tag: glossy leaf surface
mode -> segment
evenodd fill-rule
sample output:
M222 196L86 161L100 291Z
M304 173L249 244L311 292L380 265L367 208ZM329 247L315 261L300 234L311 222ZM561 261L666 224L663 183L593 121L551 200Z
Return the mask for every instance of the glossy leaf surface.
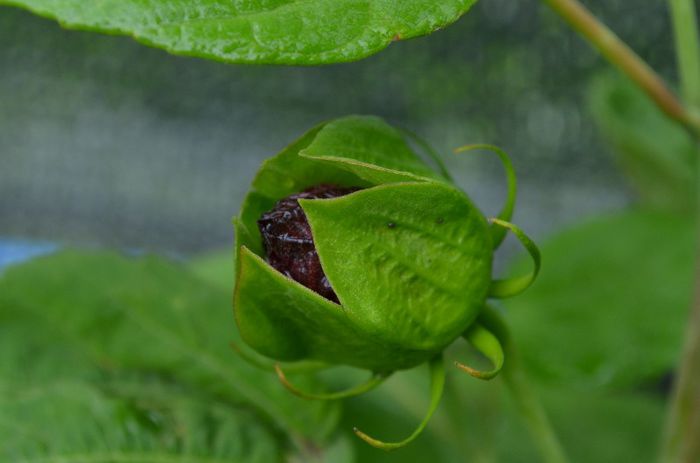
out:
M128 35L143 43L165 49L170 52L238 63L311 64L342 62L356 60L380 51L393 41L427 34L455 21L471 7L475 0L449 0L438 2L427 0L318 0L308 1L286 0L113 0L99 1L61 0L1 0L0 4L15 5L57 20L65 27Z

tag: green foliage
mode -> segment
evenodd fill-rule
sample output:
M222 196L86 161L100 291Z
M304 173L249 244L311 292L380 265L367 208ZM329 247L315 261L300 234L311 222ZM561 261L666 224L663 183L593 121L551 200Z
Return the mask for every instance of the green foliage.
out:
M20 308L4 300L0 306L0 427L3 437L0 441L0 460L20 463L33 461L100 462L134 461L145 462L182 461L201 463L220 461L265 462L281 461L283 447L279 437L253 410L218 401L153 374L131 373L102 366L72 338L57 331L55 324L38 314Z
M544 265L539 279L527 292L507 302L509 321L526 360L536 374L572 385L592 384L618 386L629 386L659 377L673 368L680 350L682 328L690 305L693 265L693 224L690 220L662 213L642 212L629 212L596 220L557 235L544 244L542 251Z
M594 389L577 389L567 388L541 388L538 392L568 455L573 462L590 462L613 463L627 460L637 462L655 462L658 451L659 439L664 419L663 401L654 396L637 393L614 394ZM516 412L507 404L500 422L502 427L497 430L498 461L509 462L541 461L529 438L525 424L519 420Z
M232 249L228 250L216 251L199 256L195 256L189 264L189 267L193 274L205 281L230 293L233 291L234 253Z
M510 399L500 377L488 382L477 382L454 369L448 378L446 395L423 436L408 447L391 453L377 452L369 446L357 445L357 461L377 463L422 463L426 461L438 461L442 463L474 462L481 463L493 462L514 463L542 461L532 442L527 427ZM573 462L617 462L627 459L641 463L654 461L664 414L662 400L648 393L616 393L593 388L578 389L540 386L537 390ZM379 432L388 437L400 437L410 431L412 424L421 418L426 403L425 392L428 386L424 369L419 369L397 373L380 388L366 395L347 401L342 428L360 425L368 432ZM452 354L456 357L466 357L466 350L460 349Z
M230 294L194 277L184 267L154 258L125 258L109 253L64 252L9 269L0 279L0 384L3 392L0 413L18 433L33 433L56 427L63 428L40 441L15 437L0 447L0 454L62 456L75 453L113 462L119 458L107 451L149 455L156 452L172 456L172 461L201 461L223 458L229 461L276 461L282 453L290 452L294 440L305 440L304 448L318 446L334 428L339 415L338 404L302 401L285 391L273 375L245 364L227 344L238 339L230 310ZM318 387L311 379L294 378L307 387Z
M227 461L269 463L282 460L276 436L250 412L216 403L157 383L150 384L140 380L134 384L111 384L109 388L97 388L82 382L52 381L27 387L5 385L0 403L0 425L3 435L0 445L0 459L17 463L37 461L105 462L137 461L141 463L172 462L210 463Z
M230 306L230 288L218 272L231 275L231 251L192 262L196 273L206 274L213 284L189 276L183 267L152 258L126 259L110 254L62 253L12 268L0 280L0 427L7 438L0 441L0 460L23 462L22 458L61 457L80 462L78 454L93 461L113 462L126 457L146 462L157 456L160 461L210 462L215 461L272 462L291 452L285 433L293 439L298 432L269 418L265 406L231 391L234 383L254 382L256 388L271 394L280 409L305 416L320 403L299 400L281 388L273 374L249 369L232 351L222 350L227 365L238 372L235 378L219 366L209 375L197 364L210 362L209 347L235 339L232 319L220 308ZM453 369L447 385L448 393L423 437L407 448L389 454L372 449L357 439L318 443L322 448L290 461L367 462L422 462L430 458L447 463L464 461L466 454L474 461L533 462L539 459L524 425L499 388L500 378L488 383L477 382ZM545 404L574 461L613 462L626 457L636 461L651 461L663 415L661 400L643 393L614 393L595 387L586 372L574 372L587 382L544 390ZM613 363L621 361L616 349L627 342L626 353L648 348L649 325L638 320L647 310L637 304L631 307L634 316L618 342L607 341L609 330L595 319L611 310L590 312L588 306L569 309L570 298L550 310L536 286L531 290L541 295L527 307L512 306L530 292L509 301L514 330L527 352L530 365L540 364L532 356L546 353L578 359L589 349L607 349ZM425 413L427 384L424 368L396 374L375 391L348 402L341 429L349 433L353 426L390 438L406 435ZM625 238L618 230L638 230L663 218L667 227L646 235L649 242L656 242L655 236L667 236L666 243L678 242L680 261L685 238L672 230L686 229L679 220L656 214L634 214L586 226L581 233L591 238L599 228ZM182 343L192 349L189 339L198 338L200 360L183 353L160 354L158 331L144 330L138 310L151 312L153 321L166 327L174 323L181 326ZM560 272L572 273L590 248L567 254L574 262L564 269L549 245L545 246L544 283ZM547 335L529 343L526 319L565 334ZM335 389L354 382L362 376L341 370L325 376ZM647 378L645 360L625 363L630 380ZM583 286L569 283L561 287L573 296L594 289L590 274ZM649 294L649 289L668 295L683 291L680 282L678 288L646 283L643 294ZM450 353L450 358L465 359L472 355L459 344ZM610 262L599 253L590 257L604 267ZM678 309L663 314L681 320L683 306ZM578 320L564 321L574 310L584 312ZM582 341L571 334L579 330L587 334ZM142 300L141 310L127 301ZM660 282L669 282L669 276L656 275ZM178 308L197 317L184 318ZM638 259L628 265L645 268ZM668 322L657 318L654 322L662 327ZM628 254L609 259L626 261ZM653 260L667 269L662 257ZM153 365L162 356L163 366ZM182 354L183 362L172 360ZM173 307L171 298L181 301Z
M655 208L673 211L693 212L696 199L695 173L697 169L698 159L694 139L675 122L671 120L639 89L631 83L616 76L604 74L595 81L590 96L590 106L600 129L613 147L619 163L631 181L643 203Z
M394 41L430 33L455 21L471 7L476 0L449 0L438 3L428 0L320 0L299 2L290 0L225 1L221 0L111 0L96 2L85 2L78 0L1 0L0 4L15 5L56 20L65 27L128 35L143 43L162 48L174 53L239 63L313 64L353 61L376 53Z

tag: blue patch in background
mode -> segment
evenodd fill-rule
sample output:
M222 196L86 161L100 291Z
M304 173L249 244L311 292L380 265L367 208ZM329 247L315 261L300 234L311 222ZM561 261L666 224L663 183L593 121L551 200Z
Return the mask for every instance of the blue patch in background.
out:
M53 243L49 242L15 239L6 239L0 238L0 271L10 265L22 262L38 256L47 254L57 250L59 246Z

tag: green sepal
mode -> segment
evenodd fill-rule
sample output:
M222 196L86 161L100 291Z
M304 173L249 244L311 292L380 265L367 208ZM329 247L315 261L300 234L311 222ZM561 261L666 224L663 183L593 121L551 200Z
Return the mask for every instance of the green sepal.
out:
M358 116L350 116L327 123L310 144L299 153L301 157L331 165L354 174L373 185L395 182L407 181L446 180L420 159L407 143L402 132L376 117Z
M510 158L505 151L496 146L487 144L474 144L460 147L455 150L456 154L476 150L486 150L490 151L498 156L506 174L507 194L506 200L497 218L504 221L510 221L514 211L517 194L517 178ZM492 236L494 249L498 248L506 236L507 229L492 223Z
M492 247L489 228L485 219L464 194L446 184L436 182L384 184L335 199L299 200L310 224L322 266L347 315L364 334L387 343L418 351L435 352L443 348L461 334L477 316L485 300L491 280Z
M237 243L237 249L243 244L257 254L262 255L262 240L256 222L263 213L271 209L278 200L287 196L301 191L311 186L322 183L332 183L345 186L369 186L368 183L351 174L332 165L319 163L300 157L299 152L311 144L319 132L323 129L326 124L321 124L306 133L275 156L264 161L252 183L251 189L244 200L241 210L234 223Z
M374 389L380 385L391 376L392 372L386 373L373 373L371 377L366 381L357 385L344 390L327 393L316 393L303 390L291 383L287 378L281 366L278 363L275 367L275 371L281 383L292 393L302 398L310 400L340 400L358 396L368 392Z
M398 449L407 445L419 437L428 424L432 416L436 410L441 400L444 389L446 373L442 354L438 354L429 362L431 381L430 405L423 419L414 432L402 441L394 442L386 442L373 438L356 428L354 430L355 434L363 440L374 447L388 451Z
M241 359L257 369L270 372L276 372L277 368L283 368L288 373L312 373L334 367L333 365L318 361L303 361L288 363L283 363L277 362L261 355L258 352L251 349L245 344L232 341L229 344L232 349Z
M377 117L367 116L349 116L321 124L309 131L278 154L263 163L254 180L250 191L244 201L235 225L237 248L244 245L259 255L263 254L261 239L256 223L262 213L271 209L278 200L312 186L324 183L346 186L363 187L398 181L414 181L445 180L420 159L410 148L401 133Z
M235 314L241 335L245 342L261 354L282 361L294 361L310 359L350 365L378 372L410 367L425 361L433 354L421 352L412 352L395 345L389 345L374 338L348 317L344 308L324 298L280 273L247 248L242 246L238 255L239 263L234 299Z
M522 292L530 286L536 279L541 267L541 255L537 246L520 228L513 224L496 218L490 218L489 220L492 224L511 231L516 237L526 250L532 259L533 263L533 270L525 275L503 279L497 279L493 280L489 293L489 297L501 298L505 298L514 296Z
M503 343L497 336L498 335L479 322L473 324L466 330L463 336L468 342L492 363L493 368L489 370L479 370L459 362L455 362L456 366L463 371L476 378L486 380L490 380L497 376L503 367L505 358Z

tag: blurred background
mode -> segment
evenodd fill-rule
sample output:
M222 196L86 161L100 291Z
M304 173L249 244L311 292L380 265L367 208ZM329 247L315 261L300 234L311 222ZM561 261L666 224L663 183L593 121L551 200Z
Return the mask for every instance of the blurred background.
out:
M3 46L0 52L0 150L0 235L132 247L187 254L231 244L230 218L235 214L260 161L273 154L317 122L349 114L375 114L418 133L448 158L462 185L486 211L496 211L505 187L498 163L487 155L456 159L450 150L465 143L485 142L498 144L511 153L520 179L521 193L516 220L536 236L586 215L621 208L630 201L630 193L615 166L586 105L586 95L594 77L609 67L585 43L569 31L555 15L535 2L483 1L454 25L428 37L392 44L387 50L361 62L313 68L223 65L198 59L172 56L125 38L62 30L57 24L8 7L0 9L0 30ZM589 2L592 8L661 73L674 80L674 55L664 3L620 0Z
M505 195L505 180L497 160L489 155L454 156L451 149L467 143L496 143L511 154L521 187L514 221L544 245L545 271L535 288L506 306L528 366L572 454L580 461L652 461L689 301L692 260L692 221L682 217L692 206L694 186L694 144L547 9L536 1L483 0L457 23L430 36L393 44L386 50L361 62L312 68L228 65L165 54L125 38L63 30L56 24L11 7L0 7L0 248L0 268L58 248L115 249L132 254L159 254L175 259L217 291L217 301L228 310L232 221L261 161L275 153L316 123L348 114L374 114L417 133L443 154L458 183L488 215L497 211ZM351 461L410 461L437 454L441 461L538 461L532 444L499 387L489 388L462 377L454 381L453 405L444 407L422 443L388 456L355 444L348 423L374 423L374 429L410 429L428 401L422 376L412 373L367 398L350 401L343 410L340 440L318 445L329 453L306 453L296 437L328 412L314 407L310 421L300 428L286 421L287 412L250 404L252 399L238 397L231 402L261 416L261 433L273 443L290 438L297 445L239 460L265 461L277 454L290 461ZM674 50L666 4L644 0L592 0L585 3L670 82L676 82ZM8 270L0 291L7 322L20 319L16 307L45 308L56 300L40 288L109 287L112 276L89 276L101 263L69 256L53 270ZM509 241L499 260L498 272L521 269L517 245ZM120 298L111 293L105 299L81 297L76 304L98 309ZM64 331L84 338L92 322L76 319ZM152 270L147 263L132 271L147 280L170 270ZM97 358L120 364L119 354L102 345ZM224 341L234 327L228 311L222 321ZM195 386L212 379L205 375L177 381ZM160 358L136 369L180 363ZM16 335L12 345L22 351L17 335L25 324L5 329ZM253 386L269 380L242 370ZM171 290L152 286L153 301ZM146 294L137 278L129 291ZM453 417L444 408L464 410L464 416ZM459 347L454 355L469 356L472 352ZM343 383L344 374L325 380ZM221 400L221 390L206 391Z

